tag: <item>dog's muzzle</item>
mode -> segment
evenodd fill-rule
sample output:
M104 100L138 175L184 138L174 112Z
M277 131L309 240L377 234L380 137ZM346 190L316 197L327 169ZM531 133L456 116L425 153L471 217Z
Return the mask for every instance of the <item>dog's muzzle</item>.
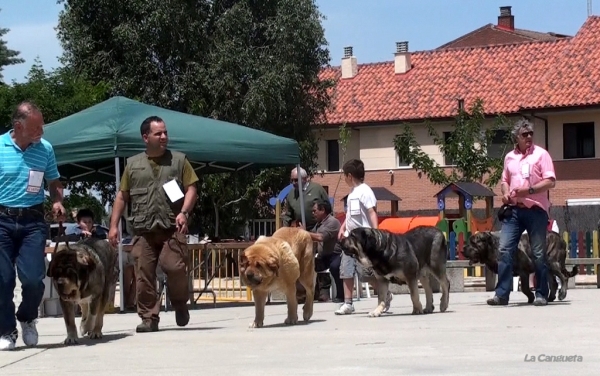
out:
M249 273L245 273L246 281L247 279L248 284L252 286L256 286L260 285L262 281L262 277L258 276L251 272L247 272Z

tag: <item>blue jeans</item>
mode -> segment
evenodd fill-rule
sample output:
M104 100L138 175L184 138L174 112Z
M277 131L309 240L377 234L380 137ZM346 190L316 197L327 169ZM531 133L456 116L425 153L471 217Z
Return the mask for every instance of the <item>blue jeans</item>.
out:
M16 330L16 320L27 322L37 319L38 315L38 308L42 301L45 290L44 282L46 269L45 262L45 247L48 229L42 215L38 217L26 216L16 216L0 213L0 336L13 334ZM15 265L22 288L22 301L15 316L15 305L13 301L16 282Z
M546 300L549 292L547 276L546 251L546 242L548 219L548 215L546 211L538 207L534 207L530 209L517 207L513 207L513 213L511 217L503 221L500 238L500 251L498 267L498 281L495 292L497 297L508 299L512 288L513 278L512 267L513 257L515 254L521 236L525 229L529 236L530 242L535 259L536 297L544 297Z

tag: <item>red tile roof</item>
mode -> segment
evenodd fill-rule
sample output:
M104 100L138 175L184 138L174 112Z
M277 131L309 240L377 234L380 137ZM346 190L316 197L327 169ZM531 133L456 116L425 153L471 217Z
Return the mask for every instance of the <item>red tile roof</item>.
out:
M566 35L554 33L546 33L522 29L512 29L492 24L488 24L480 28L468 33L437 48L437 49L458 48L481 46L486 46L502 44L511 44L523 42L540 41L551 41L571 37Z
M357 77L342 80L340 67L327 68L321 74L321 78L339 80L333 94L333 108L327 113L325 123L331 125L346 123L365 123L443 118L449 118L455 116L458 99L463 99L467 107L478 97L483 99L486 112L490 114L502 113L507 114L516 113L523 109L534 109L594 105L600 104L600 17L594 16L588 18L577 34L572 38L549 41L493 46L425 51L411 53L412 69L404 74L394 74L394 61L359 65Z

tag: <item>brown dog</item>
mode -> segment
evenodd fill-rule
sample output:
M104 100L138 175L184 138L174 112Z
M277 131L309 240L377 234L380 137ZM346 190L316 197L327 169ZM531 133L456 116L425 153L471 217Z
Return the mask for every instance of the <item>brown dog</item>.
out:
M89 335L90 339L102 339L103 318L110 292L110 288L115 279L115 271L116 254L111 248L107 241L98 239L89 238L59 248L53 257L48 268L47 276L53 278L53 284L60 297L60 303L67 332L67 337L64 343L68 345L78 343L78 337L75 322L75 304L79 304L82 314L80 326L81 336Z
M252 289L255 305L255 319L249 326L253 328L263 326L265 306L269 292L276 290L282 290L286 297L288 312L284 323L288 325L294 325L298 323L296 289L297 280L306 290L306 301L303 307L303 318L306 323L313 315L314 292L316 277L314 263L313 242L309 233L299 228L283 227L275 232L271 237L260 236L254 244L245 249L240 259L240 275L245 284Z

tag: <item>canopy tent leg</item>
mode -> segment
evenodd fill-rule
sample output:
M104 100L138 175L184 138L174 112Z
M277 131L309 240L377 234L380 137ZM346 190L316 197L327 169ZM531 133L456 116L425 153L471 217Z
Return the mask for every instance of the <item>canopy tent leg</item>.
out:
M303 228L306 230L310 230L306 228L305 209L303 192L302 191L302 181L301 176L299 176L299 182L298 186L300 190L299 199L300 197L301 215L302 222ZM301 167L298 163L297 166L298 175L300 175Z
M122 232L122 221L120 217L119 219L118 229L119 233L118 253L119 263L119 278L120 300L120 312L123 313L125 309L124 282L124 272L123 267L124 259L123 255ZM120 168L119 157L115 157L115 173L116 193L120 192L119 191L120 185L120 177L121 173Z

